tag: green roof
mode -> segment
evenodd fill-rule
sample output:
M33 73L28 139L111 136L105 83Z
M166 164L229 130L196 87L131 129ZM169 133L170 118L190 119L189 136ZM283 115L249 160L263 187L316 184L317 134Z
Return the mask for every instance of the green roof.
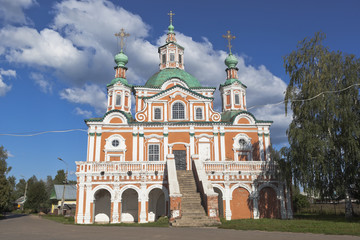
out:
M114 78L109 85L108 83L107 86L107 87L111 86L118 82L121 82L122 84L131 88L133 86L127 82L127 79L123 78Z
M244 87L246 88L248 87L239 80L237 79L227 79L225 83L224 84L220 84L220 87L222 87L233 84L235 82L237 82Z
M201 85L197 79L193 76L185 71L177 68L166 68L156 73L148 80L144 86L147 87L160 87L164 84L163 83L170 79L175 78L177 78L181 80L187 84L189 88L200 87L201 87Z

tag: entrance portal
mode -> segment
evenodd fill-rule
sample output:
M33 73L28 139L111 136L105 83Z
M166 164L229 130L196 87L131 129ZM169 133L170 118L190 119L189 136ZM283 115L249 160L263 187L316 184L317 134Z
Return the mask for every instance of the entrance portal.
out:
M186 150L173 150L174 158L175 158L176 170L186 170Z

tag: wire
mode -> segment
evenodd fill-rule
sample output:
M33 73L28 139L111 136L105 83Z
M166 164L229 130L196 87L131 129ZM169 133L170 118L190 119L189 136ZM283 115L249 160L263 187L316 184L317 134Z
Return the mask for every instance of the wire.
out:
M14 134L12 133L0 133L0 136L5 136L26 137L35 136L44 134L49 133L64 133L69 132L80 131L87 132L87 130L83 129L70 129L68 130L61 130L47 131L39 132L31 134L27 133Z
M303 99L293 100L291 101L293 102L310 101L314 99L327 93L333 93L342 92L347 90L352 87L360 85L360 83L356 83L358 84L354 84L347 87L339 90L327 91L322 92L318 94L313 97L307 99ZM271 104L255 105L251 107L248 108L248 110L258 107L265 106L279 105L285 103L285 101L284 100L279 102Z

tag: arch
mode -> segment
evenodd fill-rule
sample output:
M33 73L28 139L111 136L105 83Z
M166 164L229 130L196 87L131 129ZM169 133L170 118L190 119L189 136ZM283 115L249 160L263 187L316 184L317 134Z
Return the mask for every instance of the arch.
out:
M164 82L161 87L161 90L164 90L172 87L176 85L179 85L186 88L190 88L189 87L185 82L185 81L182 80L177 78L174 78L170 79Z
M100 185L96 186L93 190L92 188L92 200L93 202L95 198L94 197L95 193L99 190L104 189L108 191L109 191L110 195L111 195L111 199L114 199L115 196L114 191L110 186L106 185Z
M273 188L273 189L276 193L277 194L277 198L279 199L280 193L278 187L271 183L267 182L263 183L257 188L256 195L257 199L259 196L260 191L264 188L267 187Z
M110 113L105 116L103 120L103 123L108 124L112 124L112 120L116 118L120 119L122 123L121 124L126 124L128 123L126 116L121 112L119 111L114 111ZM113 120L116 121L120 121L118 120ZM115 123L118 124L119 124L121 123ZM114 123L113 124L116 124Z
M265 186L259 190L259 197L258 206L259 214L260 218L280 218L280 200L279 200L277 195L276 190L268 185L269 186Z
M133 188L126 188L128 189L122 191L121 198L121 222L138 222L139 218L138 210L139 208L139 202L140 200L138 191L137 191Z
M163 191L165 196L165 200L169 201L167 200L169 200L169 196L168 189L162 185L156 184L154 185L152 185L146 189L146 196L149 196L149 193L154 189L159 189Z
M218 204L219 216L221 217L225 217L224 212L224 192L221 186L220 188L220 185L216 184L216 187L213 183L213 186L214 192L218 194Z
M122 187L119 192L119 201L123 200L122 199L122 196L125 191L129 189L132 189L136 191L139 197L140 195L141 197L141 192L140 188L136 187L138 186L132 185L127 185L123 187ZM140 202L140 199L139 200Z
M159 217L164 216L165 216L166 212L166 205L165 194L163 190L158 188L153 188L153 189L149 191L148 198L148 221L151 222L156 221Z
M231 194L232 198L230 201L231 214L232 213L231 219L245 219L252 218L253 214L253 202L251 198L250 197L250 192L246 189L243 187L239 185L238 187L234 188L232 188L232 192Z
M93 204L94 212L94 222L97 223L109 223L111 218L111 194L107 189L101 188L94 192L94 196L93 194L94 200Z
M233 185L230 190L231 196L232 194L235 189L240 187L245 189L250 193L248 194L252 194L252 190L251 189L248 185L242 183L238 183L234 185Z
M185 120L186 118L186 106L184 102L180 101L176 101L172 103L171 108L171 114L172 120Z

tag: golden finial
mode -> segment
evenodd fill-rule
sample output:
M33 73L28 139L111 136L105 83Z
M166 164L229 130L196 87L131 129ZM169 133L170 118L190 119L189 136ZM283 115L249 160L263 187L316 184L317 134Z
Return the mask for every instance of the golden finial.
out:
M175 14L175 12L174 14L171 10L170 13L167 14L170 16L170 25L172 25L172 18Z
M130 34L126 33L123 28L122 28L120 32L115 34L115 36L120 38L120 44L121 50L122 52L125 44L124 41L125 38L130 36Z
M229 54L233 54L231 52L232 45L231 44L231 40L236 38L235 36L231 35L230 31L228 30L226 35L223 35L222 37L227 39L228 41L228 46L227 46L229 49Z

